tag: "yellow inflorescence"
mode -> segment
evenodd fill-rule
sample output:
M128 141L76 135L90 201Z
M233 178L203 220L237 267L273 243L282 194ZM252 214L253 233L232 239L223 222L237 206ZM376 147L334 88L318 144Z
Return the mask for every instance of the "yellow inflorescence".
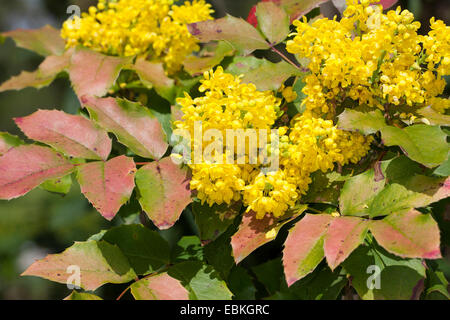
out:
M372 137L365 137L358 133L353 133L340 130L331 121L313 117L309 114L299 115L292 120L291 127L276 127L275 123L280 114L279 110L280 100L270 91L261 92L252 84L242 84L240 78L224 72L219 66L215 71L206 72L200 90L204 95L194 99L187 95L177 101L182 107L183 119L175 122L175 128L186 130L190 133L192 139L195 135L195 124L201 122L203 132L212 129L216 129L226 136L225 129L276 129L279 136L279 170L264 173L262 163L248 164L226 163L227 150L223 149L223 160L220 164L209 161L189 164L193 173L190 189L197 190L198 199L210 205L242 200L249 210L254 211L258 219L268 214L278 217L294 206L306 192L311 181L310 174L318 170L327 171L333 168L336 162L342 165L358 162L368 152ZM191 140L194 150L199 142ZM246 161L250 155L246 154Z
M180 6L173 4L173 0L99 0L97 7L90 7L88 13L83 13L81 18L66 21L63 25L61 35L66 41L67 47L81 45L106 54L121 56L148 55L150 59L162 60L168 73L173 73L179 70L186 56L192 52L199 49L196 39L188 31L187 24L210 19L213 11L210 5L203 0L195 0L191 2L186 2Z
M294 21L297 31L294 38L287 43L287 50L309 60L308 68L312 71L307 77L303 92L308 96L305 101L307 111L319 115L333 113L335 106L350 98L359 103L383 109L386 104L420 107L431 105L441 112L446 104L434 98L443 93L445 85L444 75L448 75L450 70L450 28L441 21L431 20L431 30L427 36L417 35L421 23L415 22L412 12L398 8L383 14L381 5L371 5L370 0L347 0L348 5L340 21L325 19L319 19L311 23L305 21Z

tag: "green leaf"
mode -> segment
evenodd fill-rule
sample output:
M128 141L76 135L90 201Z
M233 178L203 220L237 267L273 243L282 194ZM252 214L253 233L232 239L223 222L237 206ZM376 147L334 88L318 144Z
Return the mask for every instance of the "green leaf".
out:
M361 112L346 108L338 117L338 128L343 130L354 131L358 131L366 135L375 133L383 128L386 124L384 117L380 110L376 109L375 111L365 112Z
M285 81L290 77L296 75L302 75L301 71L285 61L274 63L264 59L259 59L252 56L245 57L235 57L232 63L227 69L228 72L237 76L239 75L243 75L242 80L243 83L254 83L257 89L262 91L269 90L278 90Z
M230 289L234 296L234 300L255 300L255 295L257 291L253 283L252 278L244 267L237 267L232 269L228 279L228 285Z
M114 133L119 142L123 144L136 154L145 158L156 159L160 159L165 153L168 147L166 135L162 127L155 114L147 108L138 103L132 102L124 99L83 97L82 100L83 106L88 109L91 118L107 131Z
M189 296L191 300L231 300L232 294L225 283L211 266L205 265L202 262L188 261L176 265L169 269L168 274L172 277L181 281L182 285L186 287L190 292Z
M193 23L188 25L189 32L194 36L200 40L198 41L205 43L214 40L226 40L238 51L244 55L248 55L255 50L260 49L268 49L269 45L255 28L244 20L228 15L226 17L218 19Z
M5 37L9 37L13 39L18 47L24 48L35 52L43 56L58 55L62 54L65 48L65 44L64 40L60 37L60 30L54 28L48 25L47 25L39 29L29 30L19 29L7 32L0 34Z
M256 14L258 21L258 25L262 32L273 46L285 40L288 35L290 30L289 28L290 24L289 17L283 8L279 7L275 3L271 2L259 2L256 7Z
M447 160L444 162L438 167L433 171L433 174L440 176L446 177L450 176L450 152L448 156L447 155Z
M364 216L368 215L369 204L382 189L385 184L384 176L381 179L376 177L374 169L371 169L361 174L353 177L346 181L342 189L340 199L340 211L342 215L360 216Z
M61 178L53 179L45 181L44 183L40 185L41 188L45 190L50 192L64 195L68 194L71 188L72 184L72 179L71 175L68 175Z
M293 86L293 90L296 92L297 96L293 103L298 113L302 114L305 110L305 106L303 104L304 99L308 96L302 91L306 84L304 80L304 77L300 76L295 81Z
M371 221L369 229L380 245L390 252L404 258L414 258L437 259L441 257L440 246L440 232L437 224L430 214L423 214L415 210L411 210L407 212L400 212L392 214L381 220L377 220Z
M191 260L199 261L203 261L204 257L203 252L203 248L200 239L196 236L183 236L177 243L173 250L172 255L172 260L175 262L181 262Z
M162 267L168 264L170 260L169 251L169 243L156 232L148 229L141 225L134 225L123 225L110 229L103 235L102 239L110 243L118 246L126 257L137 274L143 275L157 271Z
M192 204L192 211L194 215L196 224L199 229L201 242L204 243L208 243L215 240L233 223L234 219L239 212L241 204L237 203L233 206L228 205L226 204L209 206L207 203L203 204L198 200Z
M225 41L220 41L214 46L209 46L205 49L210 49L210 50L202 53L206 56L197 56L191 55L186 58L183 64L185 69L190 75L194 76L203 74L203 72L208 71L215 66L221 63L225 57L233 55L234 49L231 44ZM213 47L212 49L209 47Z
M4 154L10 149L18 146L24 144L24 142L18 137L14 135L12 135L6 132L0 132L0 157Z
M437 166L446 160L449 149L447 142L447 135L441 130L439 126L432 126L421 124L417 124L401 129L391 126L385 126L381 131L384 144L388 146L398 145L408 157L428 167L433 167Z
M81 292L77 292L75 289L71 294L64 299L65 300L103 300L103 299L96 295L89 293Z
M192 202L190 187L189 189L190 177L187 168L182 168L173 162L169 156L161 160L153 162L140 168L136 174L136 183L139 191L139 195L138 199L142 208L157 227L162 230L167 229L174 225L187 205Z
M433 125L437 125L450 126L450 116L440 113L435 110L430 106L428 106L417 110L417 113L427 119L429 123Z
M133 296L136 300L189 300L189 292L183 287L179 281L171 277L166 273L151 276L143 279L136 282L131 285L131 292Z
M428 278L427 276L428 284L427 288L425 292L426 296L425 298L434 300L441 299L445 299L450 300L450 293L448 289L449 283L442 271L434 271L431 269L427 269Z
M283 262L285 277L289 287L298 280L306 276L314 270L324 257L324 240L328 227L334 218L330 215L326 214L316 214L318 215L307 214L290 230L284 246L283 255Z
M304 278L298 281L287 290L285 291L295 295L295 299L308 300L336 300L348 281L344 273L340 270L331 271L328 267L323 267L325 268L318 269Z
M220 274L223 279L227 279L229 275L230 270L235 266L235 262L232 254L231 237L235 231L235 228L230 228L216 240L205 245L204 248L205 261L215 269Z
M60 254L51 254L44 258L33 263L21 276L35 276L47 279L56 282L64 284L68 283L69 277L77 274L72 269L79 268L80 272L80 287L86 290L94 290L106 283L126 283L134 279L136 275L125 256L118 247L110 244L104 241L89 241L85 242L77 242Z
M282 289L281 284L285 282L283 270L283 266L281 258L270 260L261 264L251 268L252 271L255 275L258 281L263 284L268 293L271 295L275 294L278 291Z
M366 246L362 246L355 250L351 256L343 263L345 269L351 276L351 284L356 290L359 296L365 300L379 300L383 299L390 300L408 300L419 295L420 283L425 278L425 268L420 259L403 259L393 256L375 244L372 248ZM379 286L377 287L376 275L379 275Z

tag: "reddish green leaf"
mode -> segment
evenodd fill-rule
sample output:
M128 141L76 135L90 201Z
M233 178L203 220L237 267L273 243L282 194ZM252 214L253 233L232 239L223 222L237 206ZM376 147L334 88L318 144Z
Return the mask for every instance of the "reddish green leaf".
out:
M394 213L381 220L372 221L369 228L372 233L380 245L390 252L404 258L415 258L436 259L441 257L440 248L440 232L437 224L429 214L423 214L415 210L407 212Z
M345 109L344 112L339 115L338 127L341 129L351 131L358 131L366 135L375 133L385 126L386 124L384 117L380 110L378 110L367 112L360 112L355 110L349 109Z
M262 219L256 219L256 214L252 211L246 212L243 216L241 223L237 232L232 236L231 241L235 262L238 263L245 259L248 255L261 246L275 239L279 231L283 225L299 216L306 209L306 205L299 208L293 215L291 214L279 218L275 218L271 215L267 215Z
M0 132L0 156L7 152L8 150L12 148L23 144L23 141L19 138L18 137L5 132Z
M271 2L259 2L256 7L256 15L258 20L258 24L262 32L273 46L285 40L289 33L289 26L290 24L289 17L283 8L279 7L275 3Z
M72 179L71 174L67 175L67 176L60 178L48 180L41 184L40 187L41 188L47 191L58 194L65 195L70 191L72 184Z
M175 82L167 76L164 70L163 63L150 62L143 58L139 58L134 64L133 68L137 73L143 84L149 87L171 87Z
M363 173L353 177L345 182L344 186L342 189L340 199L340 211L343 215L364 216L369 214L368 209L370 203L374 198L383 188L385 184L385 179L377 179L374 169L371 169Z
M94 290L106 283L126 283L134 279L137 276L130 266L126 258L117 246L112 245L104 241L89 241L85 242L77 242L60 254L51 254L44 258L33 263L21 276L35 276L47 279L59 283L77 285L75 277L79 275L80 287L86 290Z
M216 44L205 47L205 52L202 52L200 56L196 56L192 55L186 58L183 64L186 71L190 74L194 76L203 74L203 72L208 71L215 66L221 63L222 60L227 56L231 56L234 52L232 45L225 41L220 41Z
M39 110L31 115L23 118L16 118L15 121L21 130L31 139L50 145L55 149L69 156L80 158L100 160L106 160L110 154L112 143L106 132L97 127L90 120L78 115L72 115L56 110Z
M23 145L11 149L0 158L0 199L8 200L22 196L49 179L60 178L72 172L75 167L60 154L49 148L33 145Z
M291 22L294 20L299 18L308 13L312 10L317 7L321 4L326 2L329 0L301 0L303 1L295 0L279 0L279 3L286 11L289 14Z
M55 55L61 55L64 51L65 45L64 41L60 36L60 31L48 25L47 25L39 29L29 30L19 29L12 31L2 33L3 36L12 38L16 43L17 46L33 51L39 54L44 56Z
M125 156L120 156L105 162L92 162L78 166L77 178L81 187L81 191L97 210L108 220L112 220L122 205L126 203L130 198L135 186L134 179L136 171L136 167L133 159Z
M370 204L369 208L370 216L373 217L387 215L404 210L408 210L412 208L424 207L430 204L450 196L450 178L437 178L420 175L415 175L402 184L393 183L386 186L383 190L379 192Z
M249 54L255 50L260 49L268 49L269 45L255 28L244 20L228 15L222 19L204 21L190 24L188 26L190 33L196 37L202 42L208 42L214 40L225 40L232 44L235 49L241 52L245 55Z
M333 270L340 264L363 242L368 226L368 220L364 220L356 217L339 216L333 220L328 228L324 243L324 251L329 266Z
M158 228L162 230L167 229L174 225L187 205L192 202L189 184L190 178L188 170L173 163L169 156L161 160L153 162L140 168L136 174L136 183L140 194L139 201L141 206L148 216Z
M227 72L238 76L243 74L242 81L243 83L254 83L258 90L278 90L285 81L290 77L294 75L301 75L300 71L288 63L284 61L277 63L273 63L264 59L259 59L252 56L246 57L236 57L227 69Z
M427 119L429 123L433 125L437 125L450 126L450 116L440 113L435 110L430 106L428 106L417 110L417 112L426 119Z
M78 292L74 290L70 295L63 299L66 300L103 300L103 299L96 295L89 293L82 292Z
M0 92L10 90L20 90L27 87L34 87L38 89L45 87L51 84L58 74L66 70L69 65L70 61L70 56L72 51L67 51L64 55L60 56L50 56L46 57L37 70L32 72L23 71L22 73L17 76L15 76L3 83L0 87Z
M100 53L81 48L76 50L72 57L69 69L69 75L75 91L79 97L86 95L96 96L101 97L105 95L118 78L120 71L131 63L132 59L130 58L124 58L107 56Z
M449 149L447 142L447 135L441 130L439 126L432 126L421 124L417 124L402 129L392 126L386 126L381 129L383 143L388 146L398 145L408 157L428 167L434 167L440 164L446 160Z
M119 142L125 145L136 154L146 158L159 159L164 155L168 147L166 140L166 136L162 127L155 115L147 108L139 104L122 99L106 98L103 99L85 96L81 98L83 104L88 110L93 120L106 130L115 134Z
M297 281L313 271L324 257L324 251L323 247L325 235L328 227L334 218L330 215L324 214L313 215L308 213L304 218L299 221L289 232L283 252L283 262L285 275L288 286L290 286Z
M136 300L189 300L189 292L183 287L179 281L171 277L166 273L161 274L157 275L146 278L136 282L131 285L131 292Z

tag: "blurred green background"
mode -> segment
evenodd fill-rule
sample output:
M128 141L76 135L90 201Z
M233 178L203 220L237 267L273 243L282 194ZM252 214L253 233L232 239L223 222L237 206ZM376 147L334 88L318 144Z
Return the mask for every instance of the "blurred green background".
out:
M71 245L75 241L84 241L91 235L118 222L119 217L110 223L103 219L89 204L80 193L78 186L74 184L70 193L64 197L37 189L22 198L8 202L0 201L0 299L60 299L70 293L65 286L52 283L38 278L27 277L21 278L20 274L36 259L42 258L49 253L56 253ZM79 103L67 79L58 79L49 87L39 90L30 88L18 92L12 91L0 93L0 131L7 131L17 135L21 135L11 118L25 116L38 109L61 109L70 113L76 113ZM47 24L59 28L64 20L69 16L66 11L69 5L74 4L80 6L83 11L97 2L89 0L72 1L64 0L21 0L9 1L1 0L0 5L0 32L21 28L37 28ZM10 39L0 46L0 83L23 70L33 71L44 58L33 53L16 47ZM428 21L433 15L449 24L450 0L402 0L401 7L410 9L422 24L421 32L427 32ZM258 0L211 0L218 17L223 16L225 12L246 18L251 7ZM162 234L167 238L172 238L173 243L187 227L189 231L189 218L184 217L173 231ZM128 209L134 209L132 204Z

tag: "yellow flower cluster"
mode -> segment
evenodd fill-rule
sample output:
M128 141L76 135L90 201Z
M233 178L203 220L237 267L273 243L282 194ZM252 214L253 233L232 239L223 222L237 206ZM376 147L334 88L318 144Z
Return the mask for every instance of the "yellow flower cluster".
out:
M72 20L68 20L63 24L61 35L66 41L67 47L81 45L106 54L121 56L146 55L153 60L159 60L163 62L168 73L173 73L179 70L186 56L199 49L196 39L188 31L187 24L210 19L213 11L210 5L203 0L196 0L192 2L185 2L183 6L174 5L172 0L99 0L97 7L90 7L88 13L83 13L81 18L77 17Z
M225 73L220 66L214 71L206 72L199 90L205 94L194 99L187 94L176 101L182 106L183 119L174 123L177 129L189 131L193 148L200 147L195 139L195 124L201 122L203 132L214 128L226 136L225 129L276 129L279 136L279 153L268 147L268 152L279 155L279 169L266 173L262 163L253 164L249 163L241 164L226 162L227 150L223 147L222 161L218 163L206 160L200 163L190 163L193 174L190 186L192 190L197 190L197 197L210 205L242 200L249 210L254 211L257 218L262 218L267 214L272 214L277 217L281 216L299 200L301 195L305 194L311 181L310 174L318 170L326 171L333 169L335 162L344 165L350 162L355 163L368 153L372 138L360 134L338 130L331 120L312 117L308 114L296 116L291 122L291 127L277 127L276 120L280 114L279 109L280 100L270 91L261 92L252 84L241 83L240 77ZM248 152L245 156L248 162Z
M359 103L383 109L387 105L418 107L439 104L434 107L442 112L443 103L434 98L443 93L445 85L444 75L450 74L450 28L441 21L431 20L431 30L427 36L417 35L420 22L414 22L413 14L406 10L401 11L400 7L383 14L381 5L371 5L370 0L347 0L347 7L340 21L323 18L310 23L306 21L294 21L297 31L294 38L287 43L287 50L307 60L311 74L306 77L306 85L303 90L307 97L304 102L307 110L317 116L329 113L333 116L336 106L345 102L349 98Z

